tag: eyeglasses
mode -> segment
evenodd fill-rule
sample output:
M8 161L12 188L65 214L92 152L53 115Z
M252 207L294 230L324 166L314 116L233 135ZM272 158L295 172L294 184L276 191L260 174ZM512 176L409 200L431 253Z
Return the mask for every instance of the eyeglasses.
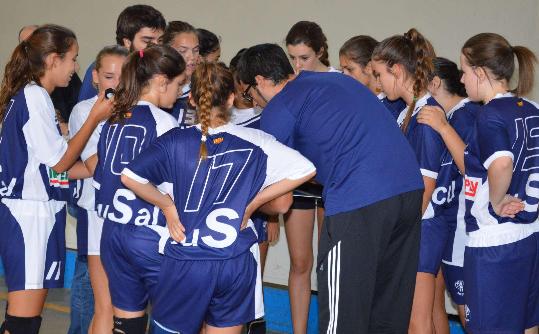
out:
M243 91L241 95L244 100L250 103L254 102L253 101L253 98L249 91L253 86L254 85L248 85L246 89Z

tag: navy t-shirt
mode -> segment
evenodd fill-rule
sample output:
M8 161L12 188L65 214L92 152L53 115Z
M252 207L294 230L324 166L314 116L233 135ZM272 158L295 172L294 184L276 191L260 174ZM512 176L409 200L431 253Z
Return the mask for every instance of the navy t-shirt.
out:
M392 117L385 109L376 96L354 79L338 73L323 73L302 71L295 79L287 83L281 92L272 98L262 113L261 129L273 135L281 142L299 151L315 164L317 171L316 180L325 187L323 195L327 216L358 209L402 193L423 188L423 182L414 153Z

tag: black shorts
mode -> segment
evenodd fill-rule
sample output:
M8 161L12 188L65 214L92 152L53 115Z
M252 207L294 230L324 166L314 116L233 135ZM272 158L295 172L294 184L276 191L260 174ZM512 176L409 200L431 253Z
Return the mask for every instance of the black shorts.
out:
M303 184L294 191L293 202L290 209L308 210L318 208L324 208L324 204L322 198L322 194L323 188L321 185L308 182Z
M418 260L421 228L421 215L422 189L398 195L352 211L325 217L320 237L317 266L318 283L319 333L406 333L411 311Z

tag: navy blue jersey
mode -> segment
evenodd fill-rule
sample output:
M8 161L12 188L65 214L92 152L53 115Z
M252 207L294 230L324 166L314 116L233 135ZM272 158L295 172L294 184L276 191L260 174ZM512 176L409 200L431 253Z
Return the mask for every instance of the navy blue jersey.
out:
M91 98L97 95L98 92L93 83L92 72L95 67L95 62L94 62L89 65L89 66L85 73L81 87L79 92L78 101L80 102Z
M536 222L538 215L539 191L539 173L535 172L539 169L539 140L537 134L539 127L539 112L537 104L514 96L509 94L499 94L492 100L481 108L477 118L475 129L475 135L465 153L466 178L465 183L466 207L466 223L468 232L490 231L495 225L507 225L503 228L515 230L515 224L530 224ZM526 207L513 218L503 218L496 215L490 203L487 171L492 162L500 157L510 157L513 161L513 172L510 185L507 193L523 200ZM507 235L504 241L509 242L509 233L503 233Z
M396 121L397 120L401 112L406 108L406 104L404 100L400 98L392 101L388 99L386 95L384 93L380 93L378 96L379 99L390 112Z
M261 109L257 108L239 109L233 106L230 111L231 117L230 121L234 124L254 129L260 129ZM268 220L268 216L260 212L255 212L252 217L255 226L259 225L256 230L260 234L266 234L264 235L259 235L259 241L265 241L267 238L267 232L264 227Z
M52 168L60 161L67 149L67 143L62 136L56 119L54 106L46 90L32 82L18 91L8 104L0 134L0 198L23 199L41 201L55 200L66 201L70 196L67 172L57 174Z
M413 152L391 115L387 112L376 96L353 78L337 73L323 73L302 71L295 79L287 83L281 92L274 96L262 112L261 129L273 135L281 142L298 150L313 162L317 168L316 180L324 186L323 196L327 216L357 209L398 194L423 188L423 184Z
M173 130L158 139L122 172L129 177L142 183L150 182L173 198L181 221L185 228L186 239L180 243L169 240L165 247L165 255L182 260L226 259L237 256L247 251L258 240L251 221L249 227L240 231L240 227L246 207L263 188L284 179L299 179L314 171L314 166L297 152L280 144L272 137L258 130L237 126L230 123L215 129L210 129L207 141L208 156L205 160L199 159L201 136L199 126Z
M442 160L442 154L445 148L443 141L439 134L429 126L417 122L417 115L423 106L441 106L428 93L417 101L405 134L411 145L414 151L421 170L422 175L433 179L437 179ZM401 113L397 121L400 126L404 120L407 108Z
M164 220L158 208L137 197L121 183L120 176L123 169L158 137L173 128L177 126L177 122L167 113L150 103L140 100L131 112L131 117L120 123L106 123L102 128L97 150L98 154L98 163L94 175L94 185L97 190L95 196L96 209L100 217L117 223L143 225L164 225Z
M191 109L188 102L189 96L191 90L189 85L185 85L182 90L182 95L177 99L172 108L164 108L162 109L171 114L177 121L180 128L182 129L197 123L197 115L196 110Z
M436 181L436 187L432 195L431 201L424 218L429 218L435 216L443 216L443 218L453 221L457 220L457 212L462 208L462 219L465 206L459 207L459 196L463 187L464 178L460 173L448 149L444 147L441 157L441 162ZM471 142L477 113L480 106L478 103L471 102L467 99L462 99L447 115L450 124L466 144Z

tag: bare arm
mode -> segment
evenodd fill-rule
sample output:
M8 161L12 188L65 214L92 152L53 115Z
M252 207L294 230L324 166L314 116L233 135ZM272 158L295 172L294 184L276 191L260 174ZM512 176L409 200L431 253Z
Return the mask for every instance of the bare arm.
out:
M429 177L423 176L424 186L424 190L422 202L422 214L424 214L429 204L436 185L436 179L434 179Z
M293 180L285 179L275 183L265 188L255 196L255 197L249 204L246 209L243 219L242 228L246 226L247 222L252 214L260 207L264 204L273 200L291 191L310 179L315 176L315 172L313 172L297 180Z
M287 193L278 197L271 201L267 203L262 205L258 210L266 214L271 215L285 214L289 209L293 201L293 196L291 191Z
M488 170L489 196L490 202L495 212L502 217L514 217L514 215L524 209L524 205L521 199L508 195L507 193L512 179L513 165L512 159L508 157L499 157L492 162L489 167Z
M445 113L441 108L433 106L426 106L421 109L418 115L417 119L419 123L428 125L433 129L440 134L448 150L452 156L454 161L462 175L465 173L464 156L466 145L455 130L448 122L446 118Z
M177 209L173 201L170 196L162 193L152 184L150 182L143 184L132 179L125 175L121 175L121 182L138 196L148 202L158 207L162 210L167 222L168 227L172 237L175 241L180 242L185 239L185 229L180 221Z

